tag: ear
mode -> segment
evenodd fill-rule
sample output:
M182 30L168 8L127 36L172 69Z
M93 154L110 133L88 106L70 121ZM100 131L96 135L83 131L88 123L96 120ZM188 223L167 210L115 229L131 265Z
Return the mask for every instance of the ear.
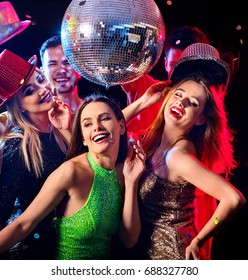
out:
M164 66L166 71L168 72L168 62L165 56L164 59Z
M121 120L120 123L120 135L123 135L125 133L126 129L124 120Z
M87 145L85 141L83 135L82 138L82 142L84 146L88 146Z
M196 126L199 126L204 124L205 122L205 117L204 116L200 116L196 123Z

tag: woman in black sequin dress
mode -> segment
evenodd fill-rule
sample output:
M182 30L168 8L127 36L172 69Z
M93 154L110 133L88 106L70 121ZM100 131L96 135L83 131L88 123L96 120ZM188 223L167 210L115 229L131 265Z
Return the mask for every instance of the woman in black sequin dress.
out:
M7 116L4 130L0 135L0 152L1 156L0 161L1 170L0 177L0 229L10 223L24 211L32 201L39 191L47 177L60 165L64 162L67 149L68 140L70 139L70 108L52 95L51 89L47 81L36 66L37 62L36 55L28 61L5 49L0 55L0 95L2 98L2 102L0 106L6 105L7 111L1 114ZM6 253L0 255L0 259L51 259L53 254L53 247L54 241L53 237L52 220L53 216L52 214L45 219L39 225L28 237L14 246Z

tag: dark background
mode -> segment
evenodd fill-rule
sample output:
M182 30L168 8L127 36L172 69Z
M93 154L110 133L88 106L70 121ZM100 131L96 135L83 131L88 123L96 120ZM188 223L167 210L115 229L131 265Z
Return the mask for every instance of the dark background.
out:
M230 1L222 0L172 0L172 5L168 6L165 0L157 0L156 2L164 18L167 35L173 28L185 25L190 25L197 26L205 32L208 36L212 45L218 49L221 55L225 53L232 52L236 59L236 67L233 73L226 100L226 108L230 125L236 132L235 139L235 154L241 165L235 171L230 181L243 193L248 201L248 157L247 148L248 138L247 134L248 91L247 86L248 72L247 68L248 60L248 21L247 10L245 7L245 1L241 0ZM27 59L35 53L39 58L39 49L42 43L49 37L60 33L62 19L67 8L71 1L67 0L17 0L11 1L21 21L31 17L32 23L25 31L4 44L0 46L0 51L6 48ZM222 231L214 238L213 255L213 259L234 260L243 259L248 260L248 231L247 227L248 215L248 209L247 204ZM94 84L82 78L79 84L79 93L82 97L93 90L98 89L115 99L123 108L126 104L126 96L119 86L107 88ZM163 64L163 53L161 57L150 73L154 77L160 79L167 79Z

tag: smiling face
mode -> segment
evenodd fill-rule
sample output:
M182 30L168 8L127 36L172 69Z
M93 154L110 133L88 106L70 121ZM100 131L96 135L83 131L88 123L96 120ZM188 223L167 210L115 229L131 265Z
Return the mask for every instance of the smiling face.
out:
M72 67L69 63L64 53L63 49L61 45L57 46L46 49L42 62L42 66L45 75L49 81L52 87L57 89L57 94L64 94L71 93L77 85L80 76Z
M18 96L17 96L21 109L26 112L30 115L33 114L37 114L46 112L52 108L53 104L53 100L52 95L51 88L48 82L45 77L39 70L40 69L36 69L26 84L18 94Z
M187 133L196 125L203 125L204 121L203 111L205 106L207 96L204 87L199 83L191 80L187 80L180 85L172 94L167 103L165 107L164 113L164 117L167 124L171 124L179 128L185 132L183 133Z
M111 107L107 104L103 102L92 102L86 105L81 114L81 128L83 140L83 144L88 147L89 151L96 154L103 153L109 151L113 152L113 148L117 157L117 154L119 149L120 137L125 131L125 127L124 120L117 120L117 119Z

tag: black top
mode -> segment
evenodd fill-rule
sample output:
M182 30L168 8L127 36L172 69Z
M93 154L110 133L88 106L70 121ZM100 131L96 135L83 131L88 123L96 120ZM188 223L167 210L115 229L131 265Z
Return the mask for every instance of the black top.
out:
M42 154L44 161L44 167L41 178L37 178L34 172L29 172L24 164L20 146L21 140L20 138L12 139L7 141L3 150L3 156L2 167L0 177L0 229L10 223L26 209L38 193L48 176L60 165L65 161L65 154L61 151L52 134L48 133L41 133L40 137L42 144ZM7 253L0 255L0 259L52 259L54 240L54 236L52 224L53 213L52 213L46 217L28 237L10 249Z

